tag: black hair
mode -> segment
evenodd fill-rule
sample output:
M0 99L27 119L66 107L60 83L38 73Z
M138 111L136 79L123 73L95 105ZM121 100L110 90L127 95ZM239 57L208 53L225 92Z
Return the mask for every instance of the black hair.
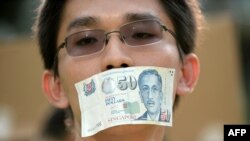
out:
M40 53L41 53L44 64L44 68L50 70L54 69L53 68L54 62L56 56L57 40L59 30L61 21L61 19L66 0L59 0L61 1L53 0L44 0L39 9L36 24L34 27L34 29L37 34L38 41L40 49Z
M196 23L195 19L194 14L191 9L190 5L188 5L187 1L183 0L161 0L162 5L167 14L173 23L177 42L179 45L184 54L189 54L187 53L193 52L195 46L196 32Z

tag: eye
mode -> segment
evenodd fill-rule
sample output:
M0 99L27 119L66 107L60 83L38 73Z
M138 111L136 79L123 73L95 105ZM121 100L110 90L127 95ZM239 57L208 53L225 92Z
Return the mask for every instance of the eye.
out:
M137 32L139 33L134 33L132 36L132 38L137 39L150 39L155 37L155 35L151 33L141 32Z
M160 87L158 86L153 86L152 89L153 92L158 94L162 91Z
M142 91L148 91L149 89L149 87L144 85L143 87L142 85Z
M159 90L156 86L151 89L155 92L159 91Z
M76 42L77 47L82 47L92 45L98 42L98 40L96 38L92 37L86 37L82 38Z

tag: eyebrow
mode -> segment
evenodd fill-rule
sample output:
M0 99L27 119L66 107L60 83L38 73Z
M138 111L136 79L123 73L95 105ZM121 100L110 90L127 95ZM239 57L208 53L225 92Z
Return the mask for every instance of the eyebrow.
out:
M98 18L90 16L86 16L86 17L77 18L70 23L67 29L69 30L73 28L81 27L86 26L92 26L97 24Z
M68 30L72 29L73 28L81 27L86 26L86 27L88 26L92 26L97 24L99 20L99 18L91 16L85 16L87 17L83 17L77 18L70 23L67 29ZM125 17L126 21L131 22L139 20L150 19L155 19L159 20L157 19L160 19L155 16L149 13L127 13Z
M158 20L160 19L155 16L149 13L128 13L126 17L126 19L130 22L139 20L150 19L154 19Z

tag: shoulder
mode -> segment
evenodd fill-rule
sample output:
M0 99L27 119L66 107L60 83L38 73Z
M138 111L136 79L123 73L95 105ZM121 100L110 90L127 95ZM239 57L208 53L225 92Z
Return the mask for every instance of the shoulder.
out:
M136 119L139 120L147 120L147 112L146 112L138 118Z

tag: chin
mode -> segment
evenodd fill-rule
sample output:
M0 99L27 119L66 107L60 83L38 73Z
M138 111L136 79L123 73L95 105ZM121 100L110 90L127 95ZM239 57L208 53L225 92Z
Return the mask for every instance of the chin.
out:
M146 130L150 130L148 129L153 128L156 126L154 125L148 125L142 124L144 125L121 125L112 127L102 131L97 134L102 134L114 136L119 136L131 134L135 134L143 132Z
M93 136L89 137L96 140L109 141L142 141L150 139L154 139L156 141L162 141L165 134L165 127L161 126L153 125L140 124L142 125L121 125L109 128L98 133Z

